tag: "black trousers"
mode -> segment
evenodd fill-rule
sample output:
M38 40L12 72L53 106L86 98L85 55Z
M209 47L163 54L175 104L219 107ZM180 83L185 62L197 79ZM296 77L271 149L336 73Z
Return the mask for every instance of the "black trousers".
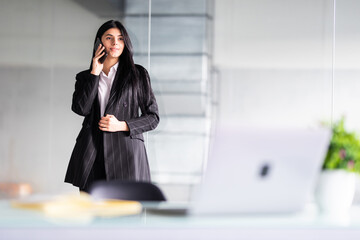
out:
M93 182L100 180L106 180L106 175L104 161L104 155L103 142L102 135L101 133L101 138L99 142L99 146L96 158L92 168L90 172L86 183L84 187L85 188L79 187L79 190L82 191L89 193L90 187Z

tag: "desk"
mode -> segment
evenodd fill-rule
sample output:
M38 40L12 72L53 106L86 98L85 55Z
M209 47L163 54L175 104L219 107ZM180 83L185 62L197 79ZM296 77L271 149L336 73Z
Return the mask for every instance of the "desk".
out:
M198 217L188 216L177 216L153 214L145 210L142 214L133 216L111 218L107 219L97 218L88 223L71 223L67 222L55 223L45 217L40 213L29 210L13 209L7 201L0 200L0 240L25 239L38 239L42 240L63 239L122 239L126 240L133 239L155 239L159 240L180 239L283 239L325 239L329 240L338 239L360 239L360 206L353 206L350 214L342 218L333 218L318 214L315 206L310 205L301 213L289 215L246 215Z

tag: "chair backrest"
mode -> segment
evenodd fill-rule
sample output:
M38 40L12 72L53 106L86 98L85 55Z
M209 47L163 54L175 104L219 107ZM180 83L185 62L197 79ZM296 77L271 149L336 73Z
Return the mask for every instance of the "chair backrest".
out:
M121 180L112 180L110 181L97 181L93 183L90 187L90 193L92 197L99 199L119 199L123 200L146 201L167 201L164 195L160 189L152 183L146 182L125 181Z

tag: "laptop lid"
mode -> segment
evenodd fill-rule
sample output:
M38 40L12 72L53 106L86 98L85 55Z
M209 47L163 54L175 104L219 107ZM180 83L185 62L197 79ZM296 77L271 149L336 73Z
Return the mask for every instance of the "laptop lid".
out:
M263 129L245 128L241 129L221 127L215 134L212 142L204 180L194 194L193 203L189 213L196 214L225 214L248 213L288 213L301 210L308 200L312 193L330 142L331 134L329 129Z

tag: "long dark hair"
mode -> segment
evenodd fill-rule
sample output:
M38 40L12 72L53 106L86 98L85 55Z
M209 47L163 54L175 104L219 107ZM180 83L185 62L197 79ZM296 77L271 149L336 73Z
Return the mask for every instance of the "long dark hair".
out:
M133 56L133 49L131 41L128 33L124 26L118 21L114 20L110 20L101 25L98 30L94 40L94 47L92 57L92 59L95 55L95 43L97 38L101 39L102 36L108 29L115 28L119 29L123 38L124 42L124 48L122 53L119 58L119 62L118 71L120 71L118 75L123 83L117 86L119 89L127 83L127 80L130 80L131 86L132 84L134 98L132 99L137 102L133 104L137 104L142 110L144 106L144 99L148 98L147 93L147 86L140 86L139 81L140 83L140 75L144 74L139 73L136 68L134 63ZM149 81L149 76L145 69L143 69L145 72L145 81ZM90 72L92 69L92 60L90 66Z

